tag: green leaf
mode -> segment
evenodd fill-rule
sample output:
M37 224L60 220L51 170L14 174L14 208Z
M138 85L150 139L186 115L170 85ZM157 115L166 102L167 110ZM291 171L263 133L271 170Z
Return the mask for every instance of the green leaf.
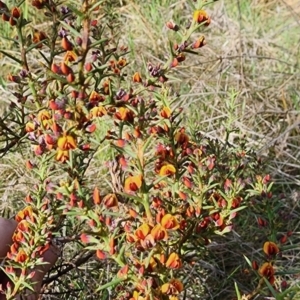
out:
M244 209L248 206L245 205L243 206L241 206L235 209L230 211L230 213L234 213Z
M126 245L125 242L119 251L117 258L117 261L124 261L124 254L126 247Z
M114 280L113 280L110 282L99 287L96 291L97 292L99 292L100 291L116 285L127 279L123 278L118 278Z
M63 21L59 21L62 25L62 26L66 28L76 37L81 37L82 35L76 30L74 28Z
M99 1L95 2L97 3L93 3L95 4L91 6L89 10L92 11L100 5L104 3L105 3L106 0L101 0Z
M155 186L155 185L164 180L169 177L168 176L167 174L166 176L157 177L159 178L157 179L153 182L153 183L148 186L148 191Z
M0 36L1 39L4 40L10 41L16 43L17 45L19 41L18 40L14 38L10 38L6 36Z
M115 144L111 144L113 148L114 148L120 152L121 153L125 153L129 155L130 157L134 158L138 157L137 156L136 152L133 151L131 146L129 145L128 144L123 147L116 146Z
M235 280L234 284L237 297L238 300L241 300L242 299L241 296L240 292L238 288L238 286Z
M2 76L0 78L0 85L4 88L6 88L6 82Z
M23 281L22 284L23 286L32 291L34 291L34 288L29 284L25 282L27 281Z
M150 144L154 139L152 135L150 135L148 139L146 141L143 146L143 152L146 152L147 149Z
M21 65L23 64L22 60L20 60L12 55L3 50L0 50L0 54L1 53L15 61L19 64Z
M228 233L232 231L231 226L229 225L225 227L222 231L218 230L215 231L215 233L222 236L223 235Z
M37 43L33 43L26 49L26 53L30 52L32 49L36 48L36 46L37 46L44 43L46 41L42 40Z
M296 269L292 270L285 270L280 272L276 272L276 275L284 275L282 276L289 274L300 274L300 269Z
M148 256L147 257L145 261L145 266L147 269L150 263L151 258L153 255L155 251L155 249L152 249Z
M267 192L270 192L272 189L274 182L271 182L268 187L267 190Z
M139 203L142 203L143 199L141 197L132 195L131 194L121 193L121 192L117 194L120 194L122 196L127 197L134 200Z
M294 244L296 245L282 245L280 248L281 251L289 250L293 249L291 250L297 250L295 249L299 250L300 249L300 245L298 244Z
M248 265L252 268L252 264L250 260L244 255L243 255Z
M267 279L268 278L263 277L264 280L270 291L275 298L276 300L277 298L277 293L273 287Z
M170 39L169 42L169 48L173 58L175 55L174 48L173 47L173 43Z
M92 43L90 47L93 48L100 44L103 44L101 43L105 42L109 40L108 38L104 38L102 39L97 41L93 43Z

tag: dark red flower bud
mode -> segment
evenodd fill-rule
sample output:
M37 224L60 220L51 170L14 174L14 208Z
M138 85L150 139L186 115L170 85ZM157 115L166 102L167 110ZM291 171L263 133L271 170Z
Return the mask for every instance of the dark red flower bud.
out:
M172 30L177 31L179 30L179 26L173 22L172 21L168 21L166 24L167 27Z
M14 7L11 11L11 16L16 19L17 19L21 16L21 12L20 8L16 7Z

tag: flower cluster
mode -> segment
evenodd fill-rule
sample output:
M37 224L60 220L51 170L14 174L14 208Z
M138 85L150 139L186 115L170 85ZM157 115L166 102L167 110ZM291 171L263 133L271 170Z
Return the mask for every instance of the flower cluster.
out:
M278 233L282 231L280 227L282 218L282 206L273 207L275 202L273 198L274 197L271 191L272 183L270 175L268 174L264 176L256 176L255 180L252 185L253 190L249 191L257 196L251 204L255 212L257 224L260 234L265 240L267 235L268 237L262 247L263 257L262 261L258 263L259 258L251 263L248 261L249 265L251 265L258 279L258 284L254 291L249 296L253 296L258 294L266 285L275 295L275 289L278 290L278 297L280 294L280 289L284 295L288 287L287 281L280 276L280 272L283 273L283 269L280 263L283 251L292 247L288 246L284 245L292 234L291 230L285 234Z
M80 11L47 0L30 2L35 9L43 10L53 23L50 29L44 31L36 30L30 45L24 43L25 38L19 41L22 54L17 60L23 68L20 74L9 74L8 79L18 92L14 94L23 108L16 113L22 116L24 134L33 151L32 160L27 163L28 169L38 175L40 182L33 197L27 200L29 207L17 215L18 226L8 258L12 261L24 265L47 250L51 238L50 227L55 228L55 236L67 233L80 245L82 251L92 250L100 261L113 261L115 277L111 277L112 285L116 286L115 299L167 299L176 300L185 289L181 271L185 265L187 254L194 249L207 245L216 234L222 235L232 231L233 221L244 206L252 173L244 166L243 159L251 159L244 146L232 147L217 140L211 140L181 125L183 109L175 106L176 98L168 81L170 74L182 65L190 52L196 53L206 44L204 36L193 37L202 27L210 25L211 19L200 4L190 15L188 29L184 28L170 20L166 25L172 31L181 33L182 41L178 43L172 41L168 61L163 65L147 62L145 70L133 70L129 77L126 70L129 64L126 46L118 44L118 29L112 14L107 11L110 2L96 6L93 1L84 0ZM90 165L97 162L97 151L101 145L105 145L111 153L112 160L103 164L102 172L111 176L108 180L109 184L91 184L86 173ZM40 51L45 65L45 75L34 76L34 70L27 62L28 46L33 51ZM3 19L8 18L21 32L28 23L19 21L22 16L21 7L3 12ZM261 268L260 274L273 281L272 264ZM73 225L61 230L69 221ZM105 122L109 130L101 128ZM45 56L41 50L45 51L50 55Z
M44 253L50 248L52 233L45 228L50 229L53 221L52 217L46 217L49 213L49 203L44 202L40 214L43 218L44 224L40 224L37 214L33 210L31 206L27 206L23 210L19 211L15 217L18 224L12 237L12 243L6 257L12 261L12 266L5 266L5 271L11 280L19 282L19 284L12 288L8 282L7 287L2 287L6 294L7 298L14 297L22 291L27 289L28 285L25 283L30 281L35 276L34 265L34 260L38 260L42 258Z

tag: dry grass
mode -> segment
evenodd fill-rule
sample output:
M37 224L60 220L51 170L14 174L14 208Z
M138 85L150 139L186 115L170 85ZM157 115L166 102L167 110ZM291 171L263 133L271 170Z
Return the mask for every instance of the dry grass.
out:
M300 2L297 0L282 0L283 3L288 6L288 10L289 9L291 14L300 14Z

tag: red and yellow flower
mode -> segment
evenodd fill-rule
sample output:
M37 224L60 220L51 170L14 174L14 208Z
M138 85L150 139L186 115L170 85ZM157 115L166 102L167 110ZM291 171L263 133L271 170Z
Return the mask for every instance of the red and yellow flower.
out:
M36 127L36 124L34 122L30 121L26 123L25 128L25 130L28 134L28 132L32 132L35 131Z
M143 181L142 175L138 175L134 176L129 176L125 181L124 191L127 193L133 193L137 191L141 188L142 184L142 179Z
M130 300L149 300L149 299L148 297L144 297L140 296L140 292L136 291L134 291L132 297L131 296Z
M36 7L37 9L41 9L47 4L47 0L33 0L32 2L32 6Z
M167 228L165 228L160 224L158 224L154 226L151 231L151 235L152 235L155 241L164 240L168 239L168 235L166 229Z
M157 267L157 263L155 259L151 256L149 262L148 262L148 258L147 257L144 261L145 267L146 267L148 271L153 272L156 268ZM147 266L147 262L148 264Z
M275 272L273 267L271 263L270 262L266 262L260 267L259 272L259 274L264 277L266 277L271 284L274 284L275 280L274 274Z
M264 253L268 256L272 256L278 254L280 251L277 245L273 242L268 241L264 243L263 248Z
M108 194L103 198L103 202L106 207L109 208L118 207L118 199L116 195L117 194L111 193L113 194Z
M170 214L165 214L167 215L164 215L161 221L161 225L166 229L167 229L171 230L169 229L175 230L179 228L179 224L176 218Z
M150 233L151 229L151 227L147 224L145 223L143 224L137 228L135 232L135 236L140 240L144 240L149 233Z
M180 131L176 133L175 137L175 141L179 144L181 145L186 144L189 142L189 138L187 134L186 134L184 129L181 129Z
M193 15L193 20L199 24L204 23L205 21L205 25L208 26L210 24L211 20L207 13L205 12L207 11L201 10L196 10Z
M63 61L67 63L76 61L77 60L77 56L75 52L73 51L67 51L65 55L64 56L64 57Z
M133 122L134 117L134 113L129 109L125 107L121 107L115 114L115 118L119 120L131 122Z
M69 41L67 37L63 37L61 43L62 48L67 51L72 51L73 49L73 44Z
M178 254L174 252L172 252L168 258L166 262L166 267L172 269L177 269L182 267L182 263L181 259L180 259Z
M25 262L28 258L28 256L23 249L20 249L17 254L15 258L13 259L17 262L21 263Z
M96 91L92 91L89 97L89 101L92 102L97 102L104 101L105 99L104 97L97 92Z
M118 67L123 68L125 65L126 67L127 62L125 58L120 58L117 63Z
M142 81L142 80L141 76L139 72L136 72L133 76L133 82L137 83L141 83Z
M23 243L25 240L23 233L20 231L15 231L14 236L13 234L12 240L16 243Z
M29 232L29 223L25 220L23 220L19 222L17 226L17 230L21 232Z
M15 217L15 219L18 223L22 221L23 220L30 220L32 222L36 221L35 220L34 216L33 215L33 210L31 206L28 206L23 209L24 210L19 211Z
M63 163L69 160L69 150L63 150L59 149L56 154L55 159L58 161Z
M161 290L162 294L171 295L177 295L182 292L184 287L183 286L182 282L179 280L174 278L169 281L171 282L166 283L161 286Z
M171 115L171 111L172 112L170 108L168 107L163 107L163 108L160 114L161 114L162 117L166 119L169 119Z
M90 110L90 117L92 118L101 117L105 115L107 115L107 110L102 105L98 105L100 106L94 107Z
M38 113L37 120L42 124L43 128L44 126L47 130L48 128L51 124L52 120L50 119L52 118L50 112L46 110L42 110Z
M19 7L13 7L11 11L11 16L16 19L20 18L21 15L21 11Z
M175 174L176 172L176 168L171 164L166 164L162 166L159 171L159 175L162 176L171 176Z
M44 32L36 30L33 35L32 41L34 44L38 44L39 43L47 38L46 34ZM42 48L43 45L41 44L37 45L39 46L35 46L38 48Z
M72 150L77 148L77 143L75 138L71 135L68 135L66 134L58 138L57 145L58 149L61 150L65 151L68 150Z

